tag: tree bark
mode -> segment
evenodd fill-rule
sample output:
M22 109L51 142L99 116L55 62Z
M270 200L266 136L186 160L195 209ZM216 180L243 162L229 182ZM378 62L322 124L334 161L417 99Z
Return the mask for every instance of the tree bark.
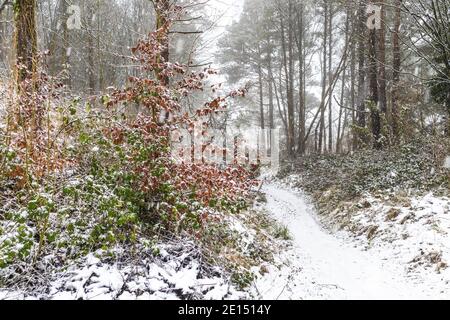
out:
M345 61L342 74L342 81L341 90L340 105L338 123L337 139L336 146L336 152L341 154L342 150L342 146L343 134L345 130L345 120L343 126L341 125L342 121L343 110L344 102L345 89L346 79L346 67L347 65ZM347 14L345 28L345 40L346 46L348 46L349 38L349 10L347 10Z
M371 124L372 134L374 142L374 148L379 149L381 148L381 122L379 106L378 76L377 53L377 29L373 29L369 31L369 90L370 88L369 97L370 104Z
M263 83L262 68L259 62L258 67L259 89L259 95L260 115L260 126L263 131L265 129L264 104L263 87Z
M400 34L401 18L401 10L402 0L396 0L395 5L394 30L392 35L393 47L393 84L391 110L392 131L394 142L399 142L399 104L398 100L399 88L400 77L401 61L401 52L399 34Z
M332 40L333 40L332 36L333 10L333 6L331 1L329 7L329 17L328 35L329 33L328 40L329 38L328 45L328 81L331 85L333 76L332 71L332 57L333 53L332 46ZM328 117L328 152L331 153L333 152L333 100L332 98L333 94L333 90L330 90L329 94ZM345 66L344 68L344 74L345 72Z
M297 46L298 44L299 64L299 112L298 116L299 124L298 149L298 154L303 155L306 150L305 142L306 118L305 91L305 85L304 81L305 77L305 63L304 40L304 6L302 2L300 5L299 11L297 15L298 33L299 36Z
M326 96L327 74L328 70L327 69L327 59L328 27L328 6L326 1L324 1L324 21L323 44L323 62L322 66L323 70L322 81L322 100L326 102ZM325 111L327 104L325 104L321 111L320 124L318 142L318 152L321 153L323 152L323 148L326 147L325 126Z
M387 114L387 107L386 84L386 69L385 64L386 66L385 39L385 0L378 0L378 2L381 7L381 28L378 32L379 49L378 54L379 73L378 77L379 91L379 96L380 112L385 115Z
M268 74L269 102L269 123L270 129L274 129L275 128L274 117L274 94L273 81L272 58L272 51L270 47L270 42L268 46L269 49L267 54Z
M295 141L295 113L294 90L294 61L293 34L294 30L293 25L293 5L292 0L289 0L288 11L289 11L288 18L288 39L289 61L289 79L288 102L288 111L289 133L289 153L290 157L294 157Z
M281 36L283 60L285 75L286 94L287 104L287 148L289 158L294 156L294 137L295 133L294 122L294 101L293 82L294 78L293 43L292 13L293 11L292 1L289 0L288 7L288 12L287 31L286 29L283 17L283 12L280 12L280 20ZM286 30L288 34L286 40Z
M170 55L169 42L169 33L168 26L170 7L170 0L154 0L155 9L156 17L156 29L161 31L159 34L158 40L161 45L163 49L160 55L161 62L169 62ZM161 75L159 71L157 74L158 78L163 86L169 86L169 77Z
M365 101L365 78L366 74L365 65L365 40L366 31L365 18L365 5L364 0L360 0L359 4L358 17L358 72L358 99L357 103L358 105L357 124L359 129L357 133L358 139L358 147L360 147L363 142L364 138L360 131L366 128L366 116L365 112L366 108Z
M352 19L351 44L350 43L351 51L351 58L350 77L351 95L352 123L354 127L357 123L357 119L355 109L356 111L356 94L355 90L356 78L356 47L357 43L355 40L355 36L356 32L355 28L355 22L352 21L357 21L356 15L352 13ZM351 146L352 150L356 150L358 145L358 141L357 136L354 132L351 132L352 136L352 144ZM347 11L351 13L351 10Z
M20 83L27 79L31 75L33 79L37 68L37 36L35 16L36 12L36 4L35 0L16 0L15 7L15 26L16 32L15 39L16 63L19 67L17 71L17 82L20 93Z

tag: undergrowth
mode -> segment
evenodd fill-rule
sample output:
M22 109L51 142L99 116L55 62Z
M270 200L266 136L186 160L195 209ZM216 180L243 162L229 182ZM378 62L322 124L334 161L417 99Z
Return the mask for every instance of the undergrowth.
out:
M367 192L425 192L429 190L434 190L439 193L448 193L448 171L443 165L450 148L450 140L442 138L418 137L412 141L403 145L383 150L363 150L347 155L326 155L308 156L298 160L293 170L289 167L284 168L280 174L281 178L293 173L298 174L295 185L317 198L321 198L325 192L331 192L334 199L330 204L335 204L339 201L347 201L358 197Z
M212 118L226 108L227 100L245 94L245 90L237 90L225 96L217 96L199 106L191 114L184 109L190 95L204 91L204 80L215 71L207 68L194 73L186 66L167 62L159 58L163 49L160 44L165 28L170 28L169 24L140 41L133 51L135 61L141 64L141 76L130 78L127 86L89 101L61 96L60 84L42 71L19 84L20 94L11 93L6 100L6 114L0 122L0 268L20 269L21 264L43 269L50 259L53 267L63 268L73 260L100 249L110 254L119 246L137 246L163 238L187 237L203 244L206 251L220 252L220 247L230 245L245 261L251 260L239 248L239 236L229 231L221 219L238 214L249 207L252 201L250 190L254 182L254 174L249 168L231 164L226 168L204 162L191 164L175 162L171 155L172 133L179 128L191 129L194 122L201 121L207 127ZM230 268L240 270L239 258ZM142 111L136 115L131 112L137 105ZM167 85L167 77L172 85Z

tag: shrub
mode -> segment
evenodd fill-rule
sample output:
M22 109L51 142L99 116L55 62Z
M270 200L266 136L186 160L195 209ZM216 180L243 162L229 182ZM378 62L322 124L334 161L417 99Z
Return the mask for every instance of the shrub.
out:
M50 252L57 250L65 260L99 249L109 250L119 243L133 244L141 237L149 237L161 233L185 233L198 238L204 234L210 218L207 208L234 213L246 208L250 189L254 181L250 169L239 166L224 168L207 164L176 163L171 156L171 133L178 128L190 129L195 121L206 122L226 107L227 100L245 94L245 90L234 91L223 97L219 96L200 106L192 113L187 113L183 108L189 95L205 90L204 80L215 72L208 68L191 73L188 67L160 59L163 48L159 42L160 29L139 42L133 50L135 60L142 64L143 76L130 78L128 86L86 103L83 110L79 97L67 102L52 100L58 88L57 82L40 72L38 89L30 88L33 83L28 80L21 84L24 95L13 99L17 104L8 133L12 142L8 144L0 138L0 179L9 190L0 187L0 194L15 201L7 208L0 208L0 236L4 240L0 248L0 268L17 260L33 261ZM142 109L136 116L126 110L136 105ZM101 109L91 106L99 102ZM21 118L23 114L37 116ZM3 226L12 224L12 229Z
M307 192L321 194L329 189L334 189L334 196L342 200L354 198L366 192L372 192L382 190L427 190L434 188L446 190L447 176L442 166L446 153L449 149L449 141L438 139L433 140L418 137L411 142L395 148L384 150L362 150L352 155L329 155L305 157L296 165L295 171L300 174L301 179L296 184ZM280 176L286 175L286 169Z

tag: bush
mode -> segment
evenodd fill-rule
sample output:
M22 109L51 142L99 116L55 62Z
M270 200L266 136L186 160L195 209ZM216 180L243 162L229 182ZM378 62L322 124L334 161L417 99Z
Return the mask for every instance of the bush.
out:
M424 191L434 188L446 190L447 176L443 165L444 159L450 147L450 142L442 139L431 140L427 138L419 138L407 144L387 150L361 150L352 155L334 155L312 156L301 159L295 168L295 172L300 174L300 178L297 182L297 186L303 188L306 192L321 194L332 189L335 197L341 200L351 199L364 193L385 190L413 190ZM284 170L280 176L284 176L290 170Z
M28 87L24 92L30 92L17 100L8 134L13 141L9 144L0 136L0 196L12 200L9 206L0 209L0 236L3 240L0 249L0 268L19 260L33 263L48 253L60 253L63 261L99 249L109 250L122 243L133 244L141 237L151 238L156 234L186 234L199 238L204 234L210 218L207 208L234 214L246 208L253 177L248 168L233 166L224 169L214 165L177 163L171 157L171 133L178 128L190 128L194 121L203 121L226 108L226 99L245 94L243 90L232 92L224 97L217 97L201 106L192 114L186 113L182 107L188 96L204 90L203 81L215 71L205 69L197 73L189 72L187 66L165 62L157 58L163 49L158 42L159 34L155 32L139 42L133 53L146 71L145 76L129 78L129 86L97 99L99 108L93 108L90 101L82 107L80 97L67 102L52 100L54 87L44 84L50 79L41 73L38 92ZM38 121L29 120L18 122L16 114L32 114L38 109ZM134 116L128 109L136 104L143 110ZM162 79L161 74L169 75L172 84L170 89ZM166 121L159 120L166 114L172 114Z

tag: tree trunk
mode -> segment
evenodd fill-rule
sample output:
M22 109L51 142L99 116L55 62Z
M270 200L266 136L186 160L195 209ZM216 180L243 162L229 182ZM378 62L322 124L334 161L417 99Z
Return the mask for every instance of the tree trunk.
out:
M352 124L355 125L357 124L357 120L355 109L356 111L356 94L355 90L356 76L356 47L357 43L355 40L355 24L353 21L356 21L356 15L352 13L352 22L351 41L350 47L351 49L351 60L350 75L351 97L352 119ZM358 145L358 141L357 136L354 132L351 132L352 136L352 150L356 150Z
M158 41L162 45L163 49L160 56L161 61L165 62L169 62L170 51L169 50L169 37L168 22L170 10L170 0L155 0L154 3L155 7L156 19L156 28L157 30L161 29L163 31L159 33ZM162 76L158 71L157 73L158 78L163 86L169 86L169 76Z
M305 85L304 81L305 77L305 64L304 41L304 25L303 21L304 17L304 8L303 4L300 4L300 9L297 15L298 31L299 37L298 42L299 64L299 125L298 148L298 153L302 156L305 152L305 138L306 123L305 115L306 117L305 94Z
M379 105L378 77L377 54L377 29L372 29L369 33L369 87L370 91L369 96L370 105L371 121L372 132L374 143L374 147L377 149L381 148L381 123Z
M336 152L341 154L342 150L342 141L343 133L345 130L345 122L343 127L341 124L342 122L342 118L344 103L345 88L346 80L346 63L344 63L344 65L342 75L342 81L341 90L340 105L338 123L337 139L336 146ZM347 10L347 14L345 28L345 40L346 46L348 46L349 38L349 10Z
M161 46L162 50L158 58L159 62L164 63L169 62L170 54L169 30L170 0L153 0L156 17L156 30L160 30L157 39ZM163 75L161 70L155 70L156 76L160 83L164 87L170 87L170 79L168 75ZM164 118L166 122L170 117L170 112L165 111ZM155 108L152 109L153 118L156 119L157 115Z
M263 87L263 82L262 69L260 63L259 63L258 67L259 87L259 94L260 114L260 126L263 131L265 128L264 106Z
M66 21L67 17L68 4L66 0L62 0L62 10L61 8L63 20L62 26L63 28L63 43L61 52L62 58L62 62L64 66L64 67L67 72L65 80L65 83L70 89L71 85L71 81L70 60L69 50L70 44L70 35L69 30L68 30Z
M101 33L101 4L100 0L97 0L97 6L96 10L97 10L96 16L97 24L97 54L98 76L98 86L100 91L104 90L105 85L104 84L105 78L104 80L103 60L100 41Z
M329 38L328 45L328 79L330 86L333 80L332 67L332 56L333 52L332 47L332 33L333 27L332 29L333 17L333 6L331 1L329 7L329 17L328 35L329 33L328 40ZM328 122L328 152L331 154L333 151L333 100L332 98L333 94L333 90L329 90L329 102L328 109L329 107ZM345 68L344 71L345 74Z
M15 40L16 60L16 64L20 66L17 71L17 82L20 93L20 84L31 75L33 77L36 72L37 66L37 36L35 16L36 10L36 4L35 0L16 0L15 5L15 27L16 31Z
M293 24L293 7L292 0L289 0L289 4L288 8L289 12L288 17L288 39L289 61L289 79L288 102L288 111L289 133L289 153L290 157L294 157L295 141L295 116L294 87L294 60L293 35L294 31Z
M88 85L89 87L89 92L91 95L94 94L96 87L95 65L95 61L94 42L94 35L92 33L88 35L88 57L89 71L88 69L89 75L88 79L89 83Z
M398 103L399 85L400 80L401 58L401 51L399 37L401 22L401 10L402 0L396 0L395 4L395 8L394 29L392 37L393 43L393 83L391 114L392 127L392 131L394 142L399 142L399 107Z
M386 72L385 63L386 65L385 42L385 0L378 0L378 2L381 7L381 28L378 32L379 50L378 55L379 73L378 77L379 91L379 98L380 110L382 114L386 115L387 111L386 83Z
M328 20L328 6L326 1L324 1L324 12L325 16L324 19L323 46L323 63L322 68L323 66L322 85L322 101L326 101L326 96L327 74L328 70L327 69L327 56ZM318 143L318 153L322 153L324 147L326 147L325 126L325 110L327 105L325 103L321 111L320 123ZM325 145L323 144L325 140Z
M273 81L272 58L272 53L270 47L270 43L269 46L269 51L267 55L268 73L269 101L269 123L270 129L274 129L275 128L274 119L274 94L273 89L274 91L273 85Z
M288 36L287 40L285 34L286 30L283 17L281 11L280 22L283 63L285 74L286 95L287 103L287 149L289 157L293 157L294 153L294 137L295 133L294 122L294 103L293 80L294 65L293 56L293 42L292 13L293 9L291 0L289 0L288 15L288 23L287 28Z
M357 134L358 138L358 147L360 147L363 142L364 138L360 131L366 128L366 116L365 112L366 108L365 103L365 77L366 73L365 68L365 37L366 33L365 16L365 5L364 0L360 0L359 6L358 19L358 103L358 111L357 118L358 130Z

